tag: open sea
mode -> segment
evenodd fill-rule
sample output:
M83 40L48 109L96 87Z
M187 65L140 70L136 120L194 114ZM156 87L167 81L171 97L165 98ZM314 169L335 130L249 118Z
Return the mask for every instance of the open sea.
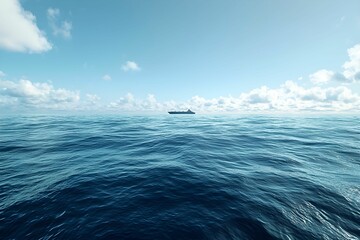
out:
M330 239L360 239L360 116L271 116L240 115L218 116L208 115L102 116L0 116L0 239Z

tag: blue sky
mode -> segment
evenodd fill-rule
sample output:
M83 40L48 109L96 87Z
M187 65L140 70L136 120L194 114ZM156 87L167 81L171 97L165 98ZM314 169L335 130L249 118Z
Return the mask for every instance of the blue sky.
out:
M121 111L184 108L191 107L203 112L219 111L286 110L292 109L307 110L360 110L360 78L356 74L360 72L360 0L338 1L285 1L195 0L109 0L105 1L1 0L0 5L0 91L0 105L3 109L44 108L89 109L93 106Z

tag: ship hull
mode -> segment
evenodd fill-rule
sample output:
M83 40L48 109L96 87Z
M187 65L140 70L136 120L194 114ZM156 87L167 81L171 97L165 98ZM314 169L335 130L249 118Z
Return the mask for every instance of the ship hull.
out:
M195 112L167 112L170 114L195 114Z

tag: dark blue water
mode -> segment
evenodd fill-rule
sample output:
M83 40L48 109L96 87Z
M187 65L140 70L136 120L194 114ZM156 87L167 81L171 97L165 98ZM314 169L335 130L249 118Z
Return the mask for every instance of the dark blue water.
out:
M360 235L360 117L339 117L207 116L165 116L18 116L0 117L0 239L358 239Z

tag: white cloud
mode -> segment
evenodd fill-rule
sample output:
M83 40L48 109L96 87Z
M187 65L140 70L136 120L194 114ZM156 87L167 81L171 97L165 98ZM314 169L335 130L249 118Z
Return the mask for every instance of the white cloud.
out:
M133 94L129 93L116 101L105 104L100 102L100 97L95 94L86 94L84 100L80 101L80 96L79 92L65 89L57 89L52 85L48 83L35 83L25 79L16 82L12 81L0 80L0 108L5 108L15 106L28 108L49 109L58 109L96 111L137 112L166 112L170 110L186 110L189 108L199 113L214 113L279 112L342 112L346 111L356 112L360 112L360 96L346 86L328 87L315 86L315 87L306 88L293 81L288 81L277 88L271 88L264 86L242 93L238 97L228 96L222 96L215 98L208 99L200 96L195 96L187 101L181 102L170 101L164 102L159 102L153 94L149 94L145 99L136 98Z
M58 17L60 13L60 10L59 9L49 8L48 7L47 14L48 18L54 19Z
M108 106L108 108L112 110L129 111L149 111L153 112L166 111L168 103L160 103L158 102L153 94L149 94L146 99L136 99L133 94L129 93L122 97L117 101L113 102L111 102Z
M108 108L121 111L153 111L164 112L176 109L185 110L189 108L197 112L210 113L212 112L217 113L256 112L305 112L322 111L327 112L342 111L360 111L360 96L354 93L348 88L343 86L323 88L319 87L305 88L292 81L288 81L278 88L271 89L265 86L254 89L237 97L230 96L207 99L196 95L186 102L158 102L154 95L150 95L145 99L137 99L130 93L116 101L109 104Z
M72 23L68 21L64 21L60 23L58 19L60 15L60 10L55 8L49 8L47 11L47 15L49 22L51 29L52 27L53 33L56 37L57 36L59 35L66 39L70 39L71 37Z
M17 52L38 53L44 52L53 48L46 38L44 33L40 30L36 24L36 17L30 12L23 9L18 0L0 0L0 48L8 50Z
M360 81L360 44L358 44L353 47L349 49L348 50L348 55L350 60L344 63L342 67L343 67L343 71L342 73L330 71L330 70L323 69L309 75L310 81L314 83L315 84L323 84L327 83L331 81L336 81L344 83L352 83Z
M86 94L86 96L87 102L93 105L93 104L97 104L100 100L100 97L95 94Z
M2 80L0 80L0 97L2 100L0 103L9 103L24 107L46 108L55 109L67 109L75 107L78 102L79 102L80 98L79 92L76 92L60 88L56 89L51 85L47 83L34 83L26 79L22 79L17 82Z
M135 109L136 103L134 97L131 93L129 93L125 96L120 98L118 101L112 102L108 105L108 107L114 109L131 110L137 110Z
M323 69L314 73L309 76L311 82L315 84L323 84L328 82L332 79L335 74L334 72L324 69Z
M4 77L5 76L7 75L2 71L0 69L0 78Z
M353 47L349 49L348 48L348 53L350 60L344 63L343 67L344 69L343 75L348 79L354 82L356 81L360 81L360 44L358 44Z
M110 75L106 74L102 77L103 80L108 81L112 80L112 77Z
M128 61L123 65L122 66L122 70L126 72L129 71L139 71L141 70L137 63L136 63L132 61Z

